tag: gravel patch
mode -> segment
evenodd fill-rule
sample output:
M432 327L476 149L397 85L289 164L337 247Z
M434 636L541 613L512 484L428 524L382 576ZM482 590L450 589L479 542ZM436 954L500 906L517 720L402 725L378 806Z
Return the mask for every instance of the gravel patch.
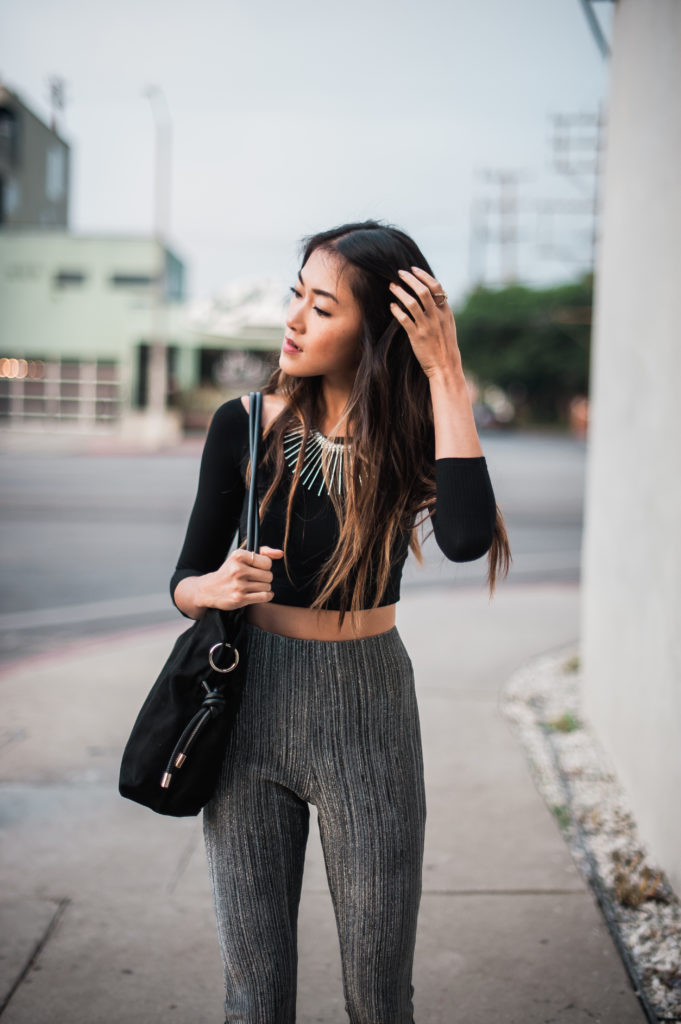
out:
M637 826L607 754L581 714L581 672L578 646L573 645L529 661L510 677L500 695L500 712L510 723L526 753L535 784L556 818L577 868L593 890L647 1017L651 1022L681 1022L681 903L662 870L654 862L638 834Z

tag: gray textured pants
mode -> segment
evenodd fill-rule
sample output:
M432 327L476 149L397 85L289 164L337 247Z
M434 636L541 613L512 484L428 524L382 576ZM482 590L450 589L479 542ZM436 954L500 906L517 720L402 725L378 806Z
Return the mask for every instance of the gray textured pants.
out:
M297 921L311 802L316 806L328 880L338 928L346 1010L353 1024L413 1024L412 968L421 886L426 807L420 727L412 663L396 627L372 637L340 641L304 640L273 633L248 624L248 670L243 699L229 742L217 792L203 810L203 828L224 973L226 1021L247 1024L293 1024L296 1015Z

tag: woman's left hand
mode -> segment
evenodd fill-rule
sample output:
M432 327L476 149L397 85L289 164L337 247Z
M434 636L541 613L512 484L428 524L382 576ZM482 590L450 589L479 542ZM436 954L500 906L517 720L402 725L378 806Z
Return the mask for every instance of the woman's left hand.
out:
M416 294L417 298L398 284L391 282L389 288L408 310L409 315L395 302L389 303L392 313L407 333L415 355L427 376L431 377L442 370L453 370L463 375L460 352L458 346L455 322L451 308L446 301L440 306L436 304L433 294L445 291L441 284L431 275L421 268L412 267L411 272L401 269L397 272Z

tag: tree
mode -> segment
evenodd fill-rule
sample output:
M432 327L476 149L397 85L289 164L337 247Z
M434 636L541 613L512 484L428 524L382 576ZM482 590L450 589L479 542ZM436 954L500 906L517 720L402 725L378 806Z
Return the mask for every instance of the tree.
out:
M588 274L577 282L541 290L515 285L496 290L479 287L469 294L462 308L455 315L458 342L465 371L472 372L480 385L495 384L504 389L518 409L518 422L565 422L569 400L576 394L588 395L593 277Z

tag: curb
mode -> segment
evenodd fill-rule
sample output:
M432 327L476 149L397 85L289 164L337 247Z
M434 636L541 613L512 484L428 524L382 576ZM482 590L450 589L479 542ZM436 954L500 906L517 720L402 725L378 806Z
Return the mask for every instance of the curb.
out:
M681 967L677 958L681 942L681 902L662 871L651 864L610 760L580 712L580 645L572 644L535 657L513 673L500 692L499 707L525 751L537 789L556 818L575 865L591 889L649 1024L678 1024L681 1020Z

